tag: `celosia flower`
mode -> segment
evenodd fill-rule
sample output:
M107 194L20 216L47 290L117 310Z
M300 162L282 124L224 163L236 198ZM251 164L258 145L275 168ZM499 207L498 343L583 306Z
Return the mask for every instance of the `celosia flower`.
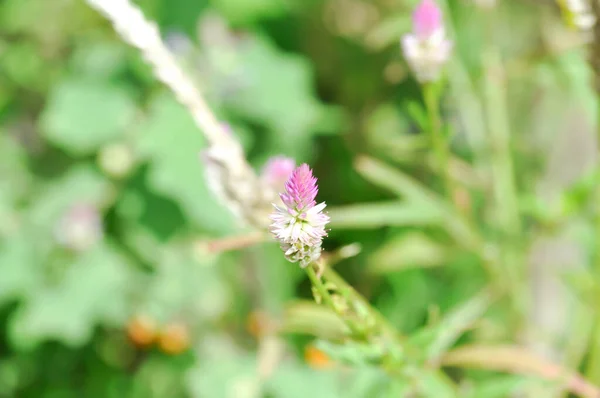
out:
M329 217L322 212L326 206L324 202L317 205L315 200L318 192L317 179L313 176L312 171L307 164L303 164L294 170L285 185L285 192L279 194L284 206L274 205L275 210L271 216L272 223L270 229L272 233L279 242L286 258L291 262L299 262L302 269L319 258L322 250L322 240L327 234L324 226L329 222Z
M438 80L443 67L449 59L452 48L452 42L446 38L441 10L433 0L423 0L417 7L413 14L413 32L405 35L402 39L401 44L404 55L410 67L418 80L422 83Z
M276 156L269 159L262 171L261 177L266 184L277 191L284 189L284 185L296 167L296 163L294 159L282 156Z

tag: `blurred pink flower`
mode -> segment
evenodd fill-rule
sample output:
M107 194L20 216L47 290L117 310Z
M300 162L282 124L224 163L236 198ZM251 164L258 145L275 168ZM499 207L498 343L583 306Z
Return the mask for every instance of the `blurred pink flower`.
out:
M275 210L271 216L272 223L270 228L271 232L279 242L286 258L291 262L299 262L302 269L320 257L322 240L327 234L325 226L329 221L329 217L323 213L325 203L316 204L316 196L318 192L317 179L313 176L312 171L307 164L303 164L294 170L285 185L285 192L280 194L283 206L274 205Z
M283 156L276 156L269 159L262 170L261 178L270 186L277 191L281 191L284 187L284 185L296 167L296 163L294 159Z
M87 250L103 238L103 230L101 217L97 208L91 205L80 203L71 207L62 217L57 224L55 230L55 237L58 243L72 250L81 252Z
M446 38L442 13L434 0L423 0L417 7L413 14L413 32L405 35L401 41L401 46L406 60L418 81L422 83L434 81L439 79L443 67L447 62L450 56L452 48L452 42Z

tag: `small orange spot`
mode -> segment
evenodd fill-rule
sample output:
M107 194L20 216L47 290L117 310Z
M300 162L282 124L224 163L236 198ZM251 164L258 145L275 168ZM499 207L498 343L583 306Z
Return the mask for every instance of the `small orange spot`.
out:
M247 331L254 337L258 339L263 336L267 333L270 327L270 322L269 318L267 314L261 311L253 311L247 316L246 327Z
M188 329L185 325L178 323L174 323L169 325L161 331L158 340L158 344L162 351L168 354L175 355L179 354L187 350L190 345L190 338Z
M328 355L314 346L310 345L305 348L304 356L305 360L312 368L317 369L324 369L332 367L333 362Z
M453 193L453 199L456 205L462 212L467 213L471 211L471 207L472 205L470 193L466 189L462 188L457 188Z
M135 344L139 346L147 346L151 344L155 341L156 337L157 331L156 325L153 319L147 316L137 315L131 319L127 326L127 333L131 341Z

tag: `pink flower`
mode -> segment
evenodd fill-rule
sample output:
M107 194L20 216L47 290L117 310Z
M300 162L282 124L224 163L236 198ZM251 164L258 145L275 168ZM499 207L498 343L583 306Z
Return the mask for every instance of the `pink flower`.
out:
M284 188L284 184L288 179L296 167L296 163L294 159L282 156L276 156L269 159L263 169L261 177L267 184L278 191L282 190Z
M292 262L300 262L300 266L304 268L320 257L322 240L327 234L325 226L329 221L329 217L323 213L325 203L316 204L316 196L318 192L317 181L308 165L303 164L294 170L285 185L285 192L280 194L283 206L274 205L275 210L271 216L272 223L270 228L271 232L280 243L287 259Z
M413 32L405 35L401 41L401 46L406 60L418 81L424 83L434 81L439 79L443 67L447 62L450 56L452 48L452 42L446 38L442 13L434 0L423 0L417 7L413 15Z

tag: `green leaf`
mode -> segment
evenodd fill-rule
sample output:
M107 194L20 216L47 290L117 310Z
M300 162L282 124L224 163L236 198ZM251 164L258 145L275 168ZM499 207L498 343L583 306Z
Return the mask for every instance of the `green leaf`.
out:
M121 43L99 39L90 40L85 38L78 42L75 50L70 60L71 67L79 73L86 76L98 78L108 78L123 70L126 66L127 60L127 47Z
M189 371L186 376L186 383L192 397L223 397L252 398L258 396L257 393L260 389L260 381L256 372L257 364L256 356L240 354L236 354L222 355L218 358L206 358Z
M31 223L45 232L51 231L61 216L72 206L79 203L85 203L95 205L101 207L109 203L112 199L112 186L103 176L87 165L82 164L71 168L60 180L48 182L39 195L35 199L28 212L28 216Z
M435 331L432 340L427 346L425 350L428 359L433 360L437 359L443 355L448 349L452 347L459 337L481 317L483 316L494 300L494 296L488 291L483 291L451 311L441 322L435 326Z
M240 54L240 61L244 67L244 77L248 85L232 97L230 105L238 112L256 122L265 124L272 132L271 142L280 151L295 157L301 157L307 150L310 144L311 134L315 132L319 122L324 120L323 113L330 110L317 101L313 88L313 78L310 63L304 58L284 54L265 38L256 38L246 42Z
M380 186L409 201L424 202L433 207L446 211L447 205L441 197L401 171L373 158L365 156L358 156L355 161L355 169L366 179L376 185Z
M230 21L235 24L254 22L261 19L268 18L278 17L286 13L289 8L289 3L283 0L213 0L212 2L217 9Z
M345 398L392 397L405 396L398 393L398 384L405 386L405 382L399 383L390 379L384 372L377 368L361 366L356 368L348 369L336 368L324 370L315 370L292 360L288 360L281 364L266 384L265 389L277 398L299 398L308 396L316 398L345 397Z
M39 271L36 266L41 260L37 254L32 248L31 238L24 234L20 234L12 237L4 242L0 247L0 307L5 303L14 299L19 299L28 295L40 282L40 276Z
M340 339L346 334L347 328L342 320L328 308L318 305L312 301L296 301L287 305L282 322L280 331L284 333L291 333L308 334L322 338L333 339Z
M509 376L500 376L494 377L489 380L481 381L473 385L473 389L467 396L467 398L503 398L523 393L525 393L525 390L533 381L520 376L507 375Z
M31 42L25 42L19 45L7 46L0 59L0 65L8 76L9 79L22 86L32 90L38 90L42 89L47 81L50 74L48 68L44 63L44 61L37 48Z
M449 251L443 246L434 241L424 234L420 232L414 232L393 237L389 239L380 247L369 256L368 263L368 271L378 274L382 274L399 271L413 267L430 267L442 265L450 255Z
M0 158L0 202L4 201L12 203L14 201L22 198L30 189L33 179L27 168L26 157L26 152L7 132L0 130L0 153L4 154Z
M405 33L409 32L411 28L411 17L409 11L388 16L367 33L366 41L369 46L375 49L380 50L393 44L397 45L401 36Z
M62 279L55 284L48 284L37 289L11 318L9 328L11 341L19 348L30 348L48 339L55 339L71 346L79 346L89 341L97 324L120 325L125 321L128 312L127 293L131 278L126 260L110 246L104 244L74 259L73 263L65 264L66 270Z
M457 398L460 396L456 390L450 378L440 371L424 370L420 369L416 371L415 380L419 394L417 396L425 398Z
M57 84L49 96L47 104L41 116L41 128L46 138L54 144L75 155L82 155L92 153L101 146L120 137L124 131L133 121L137 109L134 100L126 89L104 82L78 78L73 78Z
M444 218L432 208L422 203L410 203L391 201L387 202L368 203L362 204L331 207L328 212L331 218L330 227L337 229L368 229L379 228L385 226L411 226L438 225Z
M202 164L199 159L199 154L205 147L205 140L187 111L169 95L164 94L155 97L151 103L149 115L144 123L139 127L139 136L136 143L138 152L149 160L148 181L149 187L159 193L173 200L180 205L184 213L191 221L205 230L221 234L232 231L233 221L229 210L217 202L212 192L207 186Z
M151 278L142 280L140 288L143 293L139 293L143 298L140 305L146 312L152 314L155 318L166 322L170 321L173 314L184 314L190 323L197 324L220 317L228 310L232 302L231 294L220 275L216 257L203 257L193 256L189 247L185 245L171 244L160 248L155 259L155 272Z

